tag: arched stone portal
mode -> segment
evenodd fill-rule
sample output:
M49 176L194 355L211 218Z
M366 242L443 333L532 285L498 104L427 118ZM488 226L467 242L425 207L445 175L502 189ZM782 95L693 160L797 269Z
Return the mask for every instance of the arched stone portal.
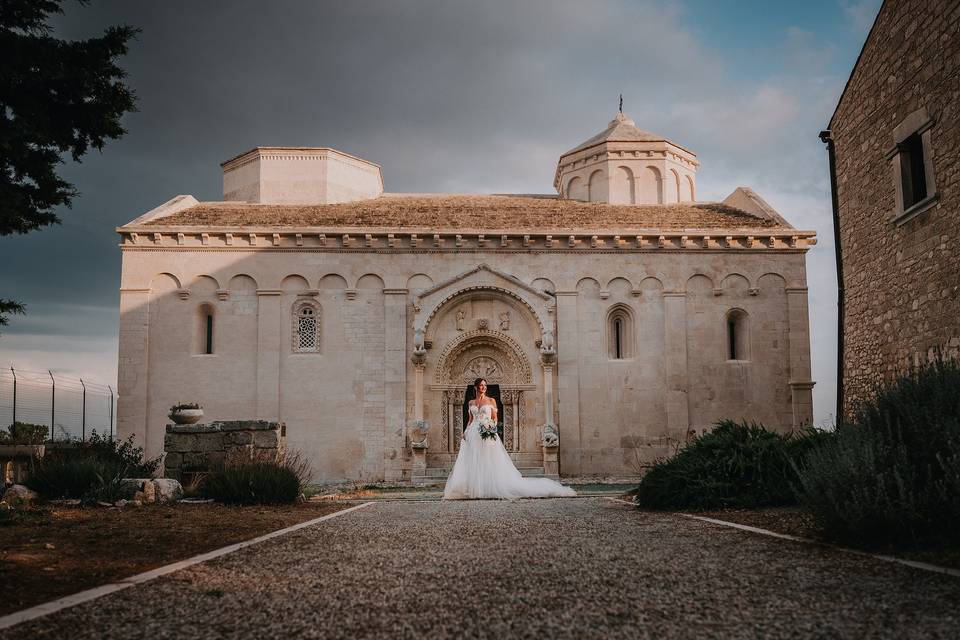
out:
M414 476L425 469L450 468L458 450L463 427L462 406L467 385L479 376L500 387L505 444L518 467L545 467L544 433L557 434L554 424L555 304L554 297L488 265L481 264L421 292L413 298L413 415L431 425L425 439L412 442ZM555 453L557 444L554 436L550 446Z
M530 364L520 345L505 332L483 329L462 333L449 342L441 351L434 369L434 382L432 389L439 392L440 411L439 432L431 444L435 451L453 453L457 452L464 426L461 408L463 404L466 387L479 377L487 378L488 384L498 386L503 409L504 445L509 452L519 452L530 447L524 432L530 425L525 424L527 397L537 386L533 384Z

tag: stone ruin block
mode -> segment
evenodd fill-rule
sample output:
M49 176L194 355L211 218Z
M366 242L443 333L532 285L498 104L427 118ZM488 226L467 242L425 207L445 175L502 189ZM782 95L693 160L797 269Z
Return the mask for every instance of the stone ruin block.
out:
M165 476L182 481L183 475L209 472L221 468L228 455L254 458L270 452L280 454L285 447L285 424L260 420L238 420L234 421L216 421L206 424L180 425L168 424L164 438L165 464Z

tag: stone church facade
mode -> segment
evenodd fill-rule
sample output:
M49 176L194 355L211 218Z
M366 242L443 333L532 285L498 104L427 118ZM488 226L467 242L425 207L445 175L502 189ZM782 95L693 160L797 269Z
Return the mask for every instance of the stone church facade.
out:
M752 191L741 187L722 203L695 202L696 155L640 128L620 113L605 131L559 158L554 196L384 194L379 166L328 148L258 148L224 163L224 201L203 203L182 195L119 228L122 254L119 432L135 435L151 455L162 451L167 408L176 402L201 402L209 419L257 418L284 422L288 446L308 457L317 481L422 481L443 476L455 459L462 431L464 393L472 379L483 376L500 391L504 444L519 467L551 476L636 475L638 464L672 451L675 443L723 418L756 420L784 432L811 423L812 411L805 256L815 234L793 228Z
M960 271L957 254L960 218L960 4L950 0L887 0L882 6L829 125L835 152L837 201L844 276L844 409L846 413L871 395L874 386L939 353L954 357L960 356Z

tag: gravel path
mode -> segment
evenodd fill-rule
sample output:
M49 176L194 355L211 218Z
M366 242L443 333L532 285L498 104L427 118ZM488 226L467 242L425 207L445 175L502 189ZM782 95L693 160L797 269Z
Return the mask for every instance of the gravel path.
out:
M580 638L809 637L888 638L955 637L960 627L960 580L851 554L759 536L677 516L638 512L628 505L601 498L501 502L382 502L318 525L4 631L0 638L242 638L472 637L483 638Z

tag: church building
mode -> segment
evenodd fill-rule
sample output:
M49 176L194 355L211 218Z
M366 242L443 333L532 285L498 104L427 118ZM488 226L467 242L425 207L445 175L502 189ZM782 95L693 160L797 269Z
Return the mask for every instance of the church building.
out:
M639 128L621 112L602 132L560 156L551 195L385 194L379 165L329 148L258 147L223 163L223 201L202 202L183 194L118 228L122 255L118 428L121 438L133 434L151 456L162 453L168 408L177 402L199 402L209 420L263 419L284 423L287 449L299 451L311 464L315 481L442 481L458 451L469 384L484 376L499 401L504 446L524 473L554 476L626 476L722 418L754 420L782 432L804 427L813 419L805 258L815 232L796 230L751 189L740 187L722 202L697 202L697 155L689 149Z

